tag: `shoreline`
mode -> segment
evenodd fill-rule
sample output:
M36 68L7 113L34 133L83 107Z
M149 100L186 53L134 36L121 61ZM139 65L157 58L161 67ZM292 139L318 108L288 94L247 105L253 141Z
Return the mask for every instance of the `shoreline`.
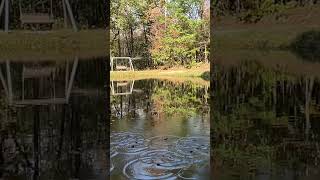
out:
M107 56L107 40L106 31L103 29L95 29L93 30L82 30L78 32L74 32L70 30L55 30L48 32L17 31L13 31L8 33L2 32L0 34L0 48L1 58L12 59L10 60L31 59L31 58L38 59L43 59L49 57L49 59L61 59L62 57L75 56L85 57L98 56Z
M110 74L110 81L132 80L153 79L170 79L183 80L181 79L189 80L194 78L203 80L204 81L209 81L206 77L206 73L210 72L210 64L203 64L198 67L194 67L189 69L187 68L174 68L166 70L157 69L155 70L130 71L111 71Z

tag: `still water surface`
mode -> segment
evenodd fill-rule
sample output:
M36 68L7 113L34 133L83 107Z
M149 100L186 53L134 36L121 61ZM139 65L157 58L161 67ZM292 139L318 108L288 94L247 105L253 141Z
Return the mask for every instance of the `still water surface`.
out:
M1 136L0 177L7 179L105 179L110 171L111 179L183 179L190 178L199 179L208 177L209 162L209 137L210 131L208 97L208 87L201 84L160 80L121 81L111 83L111 152L111 165L107 161L107 143L108 135L105 104L103 97L104 71L101 59L73 60L55 62L43 61L42 63L5 61L0 63L1 92L0 97ZM213 80L213 99L211 109L211 138L212 159L210 169L214 179L274 179L289 180L293 179L316 180L320 178L320 80L318 72L312 70L320 67L319 63L302 60L287 52L272 52L261 54L243 51L241 56L232 55L232 61L224 58L215 66Z
M315 180L320 178L320 78L319 63L301 59L289 52L284 51L266 52L244 51L237 53L234 50L233 59L224 54L217 58L217 63L213 71L213 103L211 107L212 115L211 123L212 143L212 164L213 179L222 180L244 179L255 180Z
M195 84L190 82L178 82L162 80L140 80L136 81L111 81L111 148L111 179L205 179L209 179L209 161L210 141L209 137L210 129L208 99L208 86Z
M103 180L107 178L109 164L107 153L107 145L108 133L105 107L103 86L105 82L104 58L88 59L80 59L74 58L55 62L43 60L18 62L8 61L1 61L0 66L0 139L1 143L0 152L0 179L16 180L43 179L47 180L92 179L99 179Z

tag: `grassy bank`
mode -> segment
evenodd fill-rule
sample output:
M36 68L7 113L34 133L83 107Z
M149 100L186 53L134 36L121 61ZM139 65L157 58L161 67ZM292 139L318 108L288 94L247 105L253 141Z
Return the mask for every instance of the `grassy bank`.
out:
M1 58L13 59L38 58L45 58L60 59L58 58L77 56L82 57L105 56L107 51L107 46L106 31L102 29L97 30L83 30L79 32L75 32L68 30L64 30L43 32L19 31L13 31L9 33L0 32L0 48Z
M189 80L195 78L199 78L205 81L206 80L202 79L203 75L210 70L209 64L202 64L198 66L189 69L187 68L179 67L173 68L166 70L154 70L134 71L114 71L110 73L110 79L113 80L131 80L150 79L173 79L180 80L184 79L185 80Z
M320 25L319 21L320 17L320 5L315 6L291 8L281 13L281 18L276 19L275 15L266 16L262 20L255 24L245 24L237 19L237 17L226 16L222 17L217 17L214 26L214 44L216 49L264 49L282 49L288 47L289 45L298 34L310 30L320 30Z
M270 51L266 52L257 50L235 50L231 49L231 50L218 51L215 55L215 59L214 61L217 66L230 67L236 66L245 61L256 61L260 64L267 68L274 69L272 70L277 70L280 72L286 72L293 75L305 76L305 75L309 76L313 76L320 77L320 72L319 70L320 66L320 62L313 62L305 61L301 59L294 54L289 51Z
M284 27L279 27L275 26L275 27L265 29L261 29L258 27L253 27L245 29L240 29L231 31L225 30L220 30L215 33L215 38L214 44L216 49L259 49L263 50L270 49L274 50L277 49L286 49L297 35L303 32L312 28L308 29L299 27L294 27L290 26Z

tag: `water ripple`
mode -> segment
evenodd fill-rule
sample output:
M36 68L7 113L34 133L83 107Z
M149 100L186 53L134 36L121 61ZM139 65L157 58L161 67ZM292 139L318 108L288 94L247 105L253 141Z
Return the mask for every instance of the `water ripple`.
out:
M148 139L148 143L149 148L154 149L170 149L176 143L179 138L178 136L166 135L168 136L156 136Z
M111 136L111 141L110 145L115 147L116 148L118 153L124 154L137 153L141 152L147 149L147 142L144 137L143 135L136 133L123 132L119 133L113 133Z
M143 180L148 179L167 179L175 176L179 172L181 168L186 167L188 164L183 157L174 152L171 152L167 150L155 150L151 151L148 151L141 154L139 158L132 161L126 164L123 170L123 174L130 179L139 179Z
M178 153L185 155L185 156L194 160L199 161L204 159L208 159L210 148L209 138L205 137L186 137L179 139L176 144L175 148Z
M203 168L208 165L210 148L209 143L209 137L180 137L168 135L164 136L155 136L145 140L144 136L138 133L124 132L119 132L117 133L112 133L111 138L111 146L110 157L114 157L122 154L130 156L129 161L123 167L122 172L125 177L129 179L138 179L142 180L155 179L197 179L198 170ZM110 173L117 163L113 164L111 160L111 166Z

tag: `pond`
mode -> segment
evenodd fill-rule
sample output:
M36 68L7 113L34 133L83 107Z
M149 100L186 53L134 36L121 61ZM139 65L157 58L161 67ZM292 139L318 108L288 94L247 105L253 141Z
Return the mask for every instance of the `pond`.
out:
M209 179L210 140L209 138L210 132L208 94L208 90L209 82L207 85L199 84L188 81L150 79L146 80L133 80L111 81L111 120L110 124L111 134L111 150L110 154L111 160L111 179L115 180L120 179Z
M212 167L213 179L225 180L242 179L262 180L266 179L285 180L297 179L314 180L320 178L320 143L320 64L300 59L289 52L284 51L262 52L244 50L238 52L234 51L232 55L221 55L218 59L213 72L213 102L210 109L212 114L211 124L212 142Z
M1 143L0 152L0 179L16 180L43 179L49 180L90 179L98 179L105 180L108 175L108 141L109 135L105 111L106 103L104 99L105 67L104 58L79 59L74 58L56 61L48 60L34 60L14 61L6 60L0 62L0 78L1 82L0 95L0 139Z
M297 179L312 180L320 177L320 70L320 63L303 60L286 51L259 52L242 50L219 55L212 73L213 77L212 100L210 105L209 98L209 83L198 79L155 79L110 81L111 121L105 118L108 105L103 97L105 93L105 72L103 58L87 59L67 59L63 61L0 61L0 79L1 83L0 94L0 178L9 179L105 179L110 175L111 179L208 179L211 172L212 178L221 180L244 179L260 180L267 179L281 179L286 180ZM110 152L111 164L107 161ZM107 150L109 139L111 150ZM110 124L111 136L109 134L108 124Z

